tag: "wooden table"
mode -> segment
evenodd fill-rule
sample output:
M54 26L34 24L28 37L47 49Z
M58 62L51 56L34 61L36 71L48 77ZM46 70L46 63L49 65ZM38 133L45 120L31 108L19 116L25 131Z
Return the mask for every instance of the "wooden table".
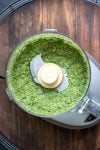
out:
M14 12L4 21L0 25L0 75L5 77L6 66L8 58L10 54L19 42L20 42L27 37L33 34L46 28L57 28L60 32L64 33L69 36L76 40L81 46L85 50L92 54L100 64L100 7L93 5L89 3L84 0L38 0L35 2L33 2L19 9ZM31 116L20 109L11 101L8 98L5 91L6 87L6 81L0 78L0 131L13 142L25 150L100 150L100 124L88 129L80 130L71 130L58 127L48 123L39 118Z

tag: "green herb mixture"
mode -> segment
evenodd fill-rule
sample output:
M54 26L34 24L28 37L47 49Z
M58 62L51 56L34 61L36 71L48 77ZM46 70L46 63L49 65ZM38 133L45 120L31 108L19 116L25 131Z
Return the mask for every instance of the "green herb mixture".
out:
M51 115L55 115L68 111L78 103L84 95L88 87L89 83L89 79L90 75L88 61L85 55L78 45L72 40L56 33L41 33L31 37L18 46L13 53L8 64L7 79L8 87L12 93L12 97L13 96L16 103L27 111L33 114L47 116ZM55 63L66 70L67 74L68 74L69 84L68 88L63 91L59 93L56 89L48 89L44 88L40 85L35 83L31 74L30 69L30 62L34 56L41 53L42 57L45 62L50 62Z

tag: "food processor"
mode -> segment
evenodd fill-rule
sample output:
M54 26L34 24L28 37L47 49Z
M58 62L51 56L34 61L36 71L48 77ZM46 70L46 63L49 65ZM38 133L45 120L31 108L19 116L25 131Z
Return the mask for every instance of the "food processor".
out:
M94 125L100 122L100 91L99 93L100 85L100 66L92 56L87 52L86 51L86 56L88 59L91 70L91 75L90 84L87 92L86 93L86 94L82 100L80 100L79 104L75 106L75 107L68 111L58 115L53 115L48 117L38 116L41 117L45 120L53 124L63 127L74 129L80 129L89 127ZM50 33L51 34L53 33L62 34L58 32L57 29L46 29L42 32L46 33ZM13 100L12 94L9 88L7 89L7 93L10 99ZM9 70L6 71L9 72ZM32 115L34 115L33 113Z

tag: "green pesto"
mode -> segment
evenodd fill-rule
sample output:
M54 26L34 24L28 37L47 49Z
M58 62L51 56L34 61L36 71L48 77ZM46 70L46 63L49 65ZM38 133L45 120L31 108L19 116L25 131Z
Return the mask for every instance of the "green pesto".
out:
M47 116L52 115L56 115L67 111L74 107L81 99L84 95L87 89L89 84L90 70L89 66L88 61L85 55L78 45L72 40L56 33L42 33L33 36L28 39L18 46L14 51L10 60L8 64L7 71L7 79L8 87L12 93L12 97L13 96L16 103L27 111L33 114ZM65 69L68 75L69 80L69 84L68 88L63 91L59 93L54 89L47 89L35 83L30 72L30 62L34 56L41 53L42 57L45 62L50 62L58 64L61 67Z

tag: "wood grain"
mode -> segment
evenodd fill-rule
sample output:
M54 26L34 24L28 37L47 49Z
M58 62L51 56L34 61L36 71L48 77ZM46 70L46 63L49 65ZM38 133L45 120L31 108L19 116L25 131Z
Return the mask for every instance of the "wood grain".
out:
M92 54L99 63L100 61L100 8L87 2L84 0L37 0L36 2L28 4L12 13L7 19L0 24L0 75L5 76L6 67L9 56L18 43L19 43L29 36L46 28L54 28L77 41L82 48ZM58 127L48 123L45 121L37 117L34 117L26 113L17 107L13 102L9 100L6 94L6 80L0 80L0 131L5 135L11 140L18 145L24 150L100 150L100 124L88 129L80 130L71 130Z

